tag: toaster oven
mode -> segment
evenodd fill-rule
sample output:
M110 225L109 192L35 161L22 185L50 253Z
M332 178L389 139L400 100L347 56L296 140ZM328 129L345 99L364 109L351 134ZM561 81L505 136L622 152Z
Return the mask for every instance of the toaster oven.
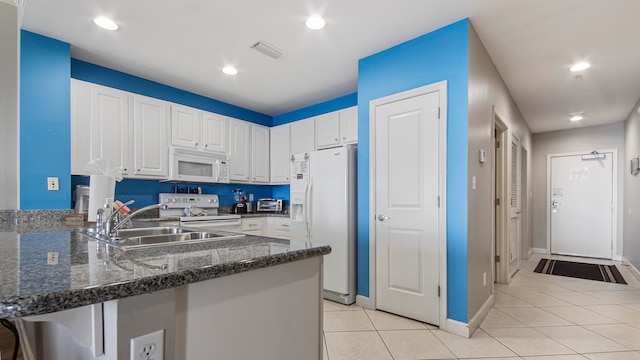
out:
M264 198L266 199L259 199L257 202L256 211L261 212L282 212L283 210L283 201L269 198Z

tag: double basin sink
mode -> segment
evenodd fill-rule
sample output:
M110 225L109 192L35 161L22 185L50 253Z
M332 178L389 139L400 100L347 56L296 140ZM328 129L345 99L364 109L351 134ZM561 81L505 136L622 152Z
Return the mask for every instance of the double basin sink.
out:
M110 237L99 234L92 228L85 230L84 234L92 238L109 244L118 248L124 249L166 245L170 245L199 242L203 242L236 238L246 236L242 234L220 231L212 232L192 230L179 227L151 227L147 228L137 228L117 230L114 236Z

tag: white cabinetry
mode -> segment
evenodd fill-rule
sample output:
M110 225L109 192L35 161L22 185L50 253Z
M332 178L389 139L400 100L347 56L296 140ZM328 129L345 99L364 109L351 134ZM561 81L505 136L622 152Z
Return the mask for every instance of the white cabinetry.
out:
M221 153L228 153L227 136L228 123L229 121L227 117L221 115L208 112L202 112L202 150Z
M353 107L317 116L315 119L315 129L316 145L317 149L327 148L352 143L357 143L357 107Z
M251 178L253 182L266 183L270 182L270 130L268 127L251 124L251 154L252 152L251 161Z
M274 237L279 238L286 239L290 239L290 219L281 217L266 217L267 223L267 229L266 236Z
M290 166L290 124L285 124L270 128L271 138L271 184L289 184Z
M250 172L251 144L250 140L251 134L251 125L247 122L235 119L229 119L229 137L230 173L230 180L233 181L250 182Z
M171 145L199 150L223 153L227 153L227 130L228 118L218 114L211 113L180 105L172 104L171 109Z
M167 143L168 121L168 104L164 101L133 94L133 174L137 176L145 176L163 178L168 177Z
M242 233L252 235L256 235L263 236L263 218L243 218L241 222L242 222Z
M291 138L290 145L290 150L291 154L297 153L310 152L315 150L315 123L314 118L310 118L290 123L290 134Z
M196 109L175 104L171 104L171 144L174 145L188 148L197 149L200 144L201 124L200 111Z
M90 175L83 169L90 160L103 159L119 167L123 176L129 178L162 179L167 177L167 152L168 110L166 102L94 84L71 79L71 175Z

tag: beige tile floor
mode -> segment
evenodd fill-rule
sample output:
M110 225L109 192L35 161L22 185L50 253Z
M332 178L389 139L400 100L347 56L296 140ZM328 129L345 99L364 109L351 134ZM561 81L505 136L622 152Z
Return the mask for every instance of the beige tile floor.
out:
M626 266L616 263L629 285L623 285L532 273L541 256L536 254L524 262L510 285L496 284L494 288L495 305L470 339L440 331L437 327L379 311L364 309L355 305L347 306L324 300L324 359L332 360L421 359L468 359L585 360L640 360L640 283L630 272ZM602 260L577 259L577 261L603 263Z

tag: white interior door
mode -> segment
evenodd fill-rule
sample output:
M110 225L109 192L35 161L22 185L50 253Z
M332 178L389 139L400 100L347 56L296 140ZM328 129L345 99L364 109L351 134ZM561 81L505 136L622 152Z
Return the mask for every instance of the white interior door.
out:
M595 159L590 154L580 155L554 156L550 157L550 248L552 254L561 254L612 259L614 202L613 191L613 153L607 152L602 154L605 158Z
M510 203L509 234L509 273L511 277L518 271L520 260L521 232L521 184L520 141L514 136L512 136L511 145L511 166L510 189Z
M376 183L375 187L376 197L375 209L376 223L376 308L433 324L439 325L439 300L438 296L439 274L438 256L439 250L439 213L438 209L439 183L439 119L438 112L440 93L437 91L377 106L375 112L376 138L375 171Z

